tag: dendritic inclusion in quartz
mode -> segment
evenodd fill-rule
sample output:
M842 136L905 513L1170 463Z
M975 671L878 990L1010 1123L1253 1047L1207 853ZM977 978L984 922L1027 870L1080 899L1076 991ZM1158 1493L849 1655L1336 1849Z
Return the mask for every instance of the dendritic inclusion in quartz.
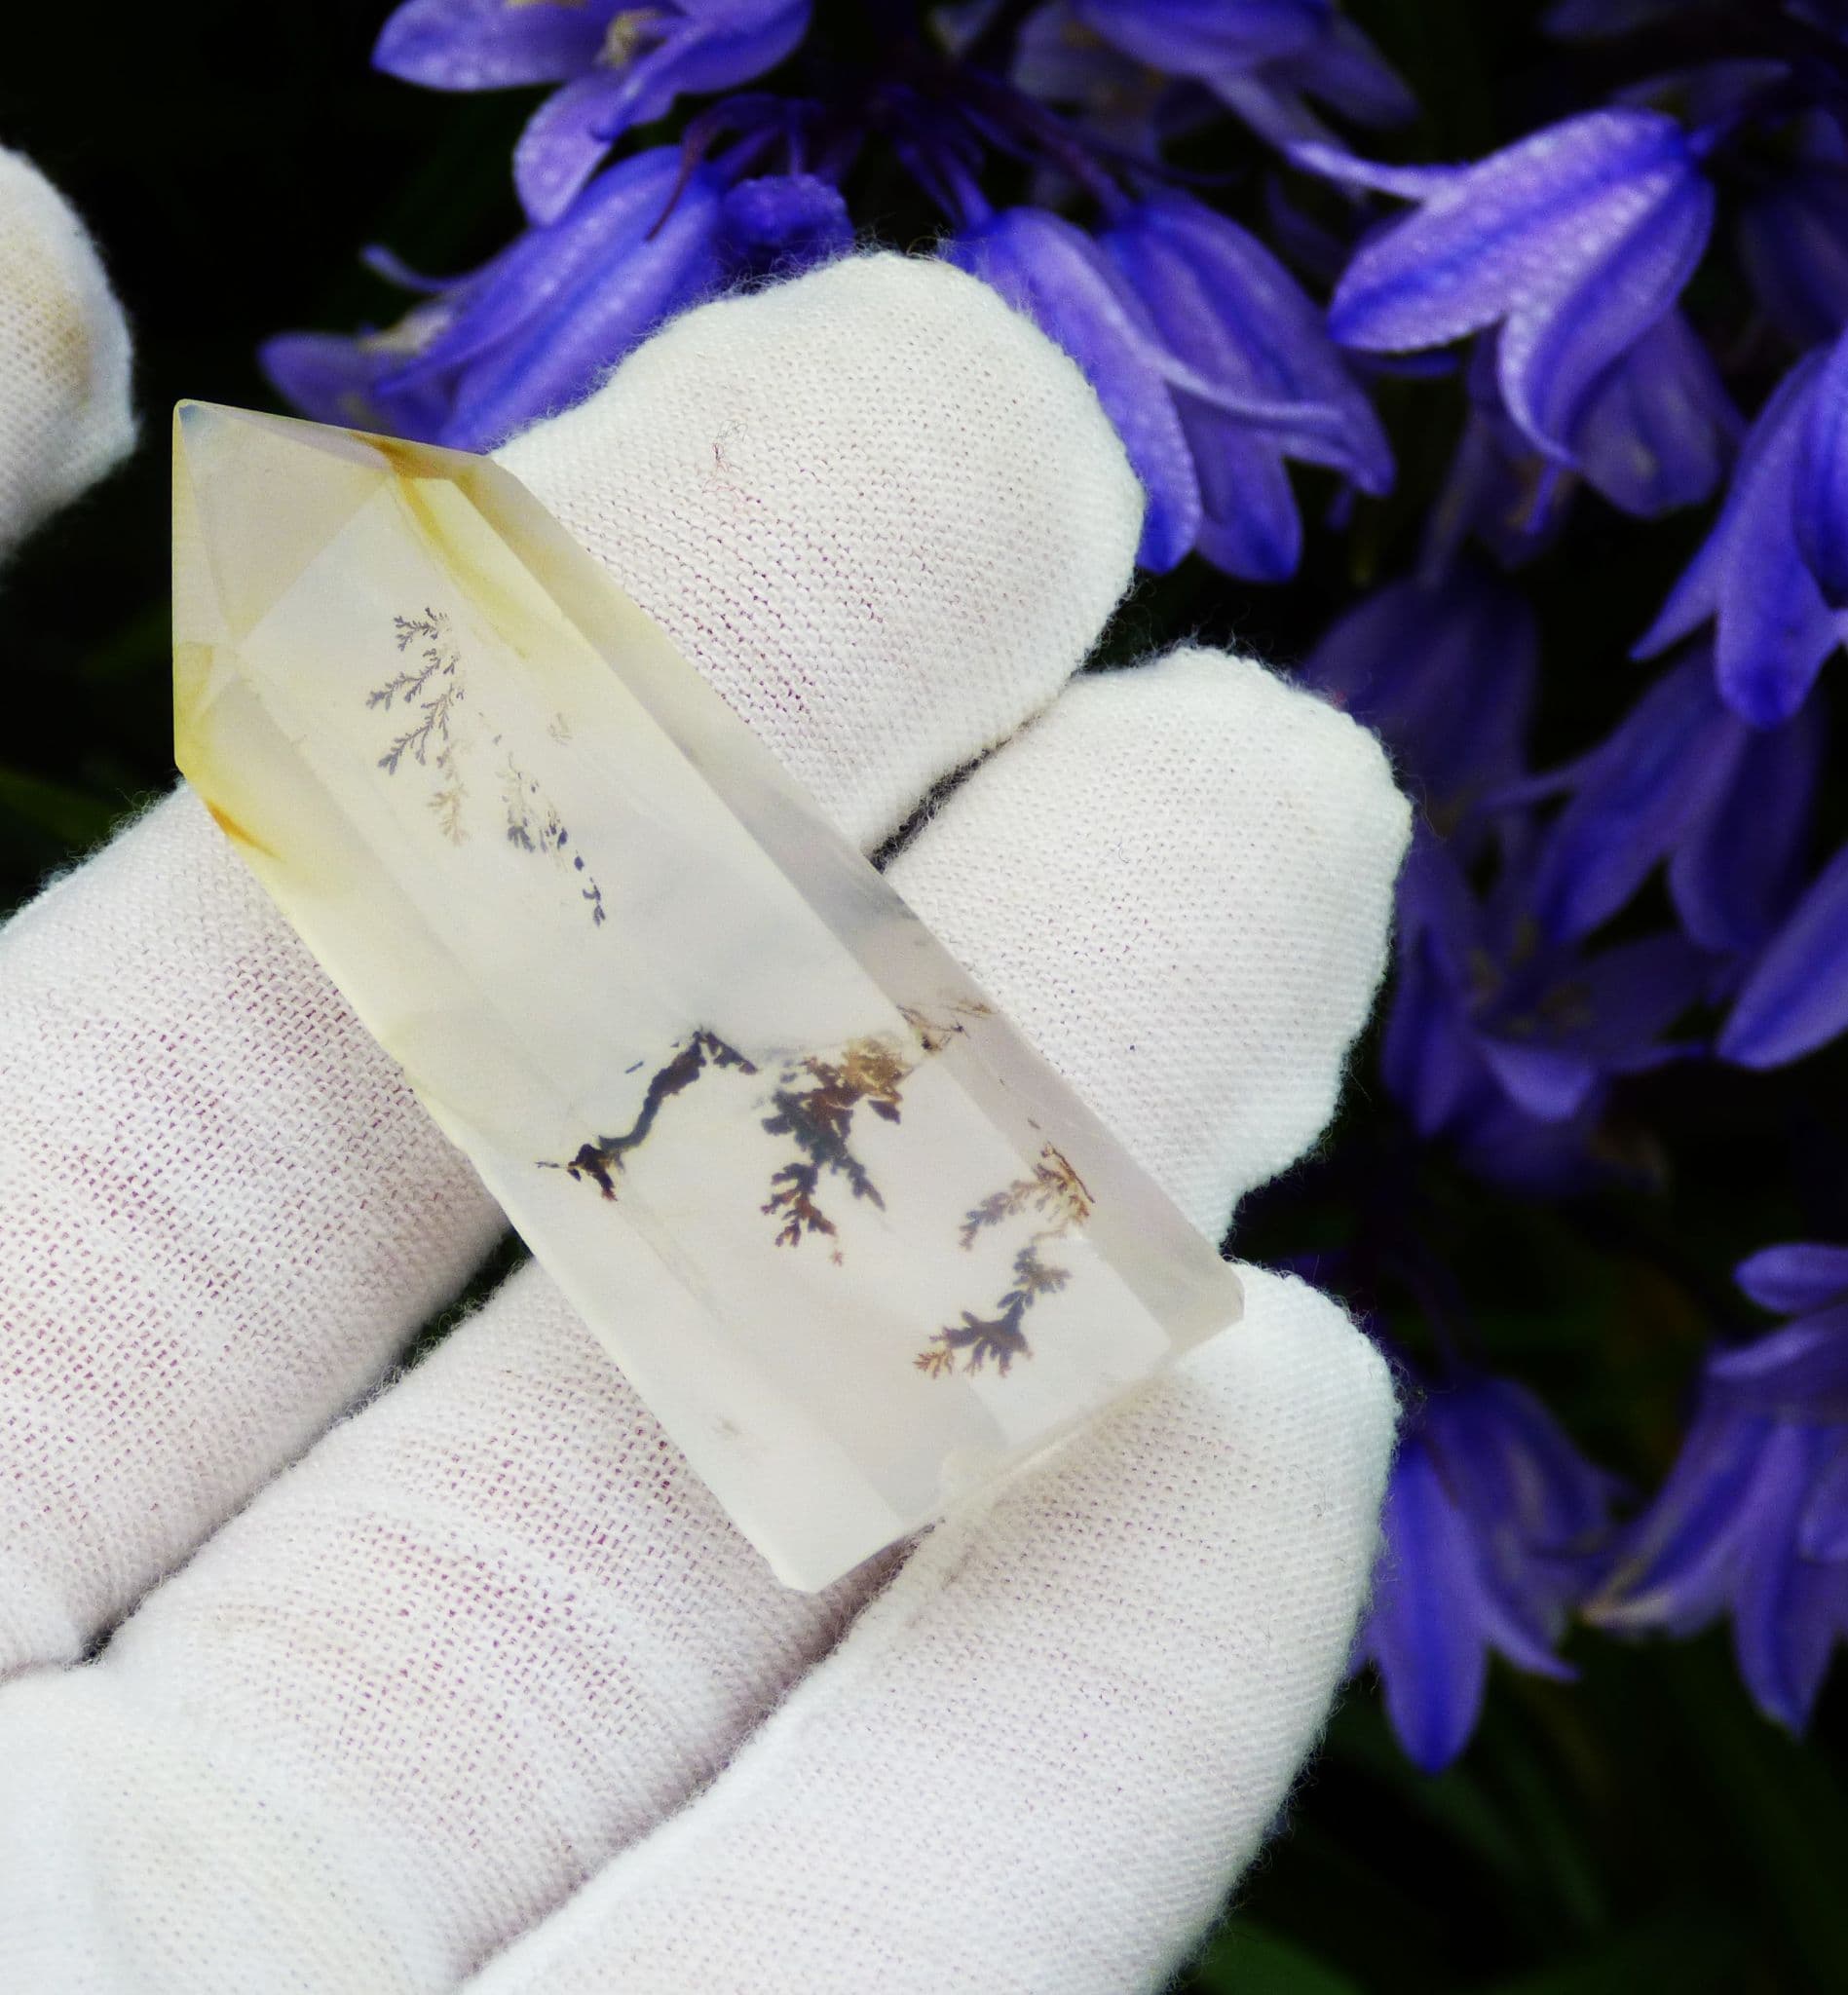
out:
M193 402L175 420L175 756L217 821L737 1524L790 1585L823 1585L1052 1441L1239 1314L1237 1278L642 613L508 472L477 457Z

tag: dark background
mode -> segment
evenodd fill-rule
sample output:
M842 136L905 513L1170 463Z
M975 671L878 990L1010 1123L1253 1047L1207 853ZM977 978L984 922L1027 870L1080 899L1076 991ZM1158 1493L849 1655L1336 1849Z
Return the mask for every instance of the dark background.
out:
M88 218L134 326L143 444L132 464L40 533L0 580L0 667L9 677L0 742L0 910L172 779L168 723L167 418L180 395L271 406L252 350L269 331L390 320L403 301L356 260L359 245L381 241L434 273L466 268L516 227L507 159L530 97L429 95L371 74L366 58L385 0L267 8L243 0L171 0L171 5L37 7L7 22L0 141L33 155ZM1797 1747L1750 1709L1720 1637L1631 1648L1580 1632L1566 1645L1583 1680L1556 1686L1497 1667L1484 1729L1458 1768L1429 1780L1405 1765L1366 1686L1348 1695L1319 1762L1191 1986L1319 1995L1353 1989L1583 1995L1667 1983L1686 1990L1848 1989L1848 1799L1841 1781L1843 1695L1828 1692L1813 1741ZM1641 1089L1632 1110L1666 1160L1657 1189L1572 1211L1514 1208L1431 1160L1414 1166L1422 1225L1460 1271L1496 1364L1542 1389L1591 1453L1648 1485L1672 1449L1693 1363L1716 1323L1739 1318L1724 1271L1751 1248L1810 1228L1848 1238L1848 1216L1792 1202L1804 1160L1835 1144L1843 1062L1829 1055L1782 1087L1725 1074ZM1227 634L1282 662L1301 655L1335 602L1402 566L1456 415L1448 388L1402 384L1385 391L1408 497L1366 512L1352 537L1317 536L1303 580L1288 590L1249 591L1194 566L1139 593L1113 637L1118 656L1188 629ZM1547 644L1541 759L1595 737L1640 683L1620 656L1686 554L1701 522L1637 530L1595 511L1533 579ZM1404 0L1355 8L1429 107L1404 156L1456 158L1491 148L1558 111L1561 69L1537 64L1530 7ZM1338 1243L1355 1222L1358 1178L1401 1173L1400 1140L1377 1088L1360 1089L1332 1154L1251 1214L1239 1244L1260 1257ZM895 204L884 232L918 244L929 221ZM1597 94L1596 56L1577 100Z

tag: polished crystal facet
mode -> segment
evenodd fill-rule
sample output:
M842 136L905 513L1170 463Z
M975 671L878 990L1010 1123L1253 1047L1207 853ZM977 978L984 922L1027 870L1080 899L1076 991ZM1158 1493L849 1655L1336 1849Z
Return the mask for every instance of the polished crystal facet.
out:
M217 821L736 1523L793 1586L824 1584L1041 1448L1240 1313L1237 1278L652 623L510 475L484 459L207 405L184 404L175 423L175 755Z

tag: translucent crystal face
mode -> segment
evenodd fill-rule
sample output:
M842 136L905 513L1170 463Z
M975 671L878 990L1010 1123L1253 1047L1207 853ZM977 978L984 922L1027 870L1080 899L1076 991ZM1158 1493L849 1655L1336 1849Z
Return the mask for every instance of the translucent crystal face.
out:
M820 1587L1039 1449L1240 1313L1237 1278L642 613L511 476L484 459L207 405L183 404L175 423L175 757L222 828L742 1530L792 1586Z

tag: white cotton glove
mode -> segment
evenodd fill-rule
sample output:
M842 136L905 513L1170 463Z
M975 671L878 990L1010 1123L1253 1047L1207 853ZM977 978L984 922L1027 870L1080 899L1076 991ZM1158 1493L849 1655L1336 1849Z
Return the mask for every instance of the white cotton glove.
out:
M12 547L40 514L79 493L128 453L134 433L130 398L130 341L126 323L88 235L70 208L28 161L0 147L0 555Z
M1298 1283L1249 1269L1246 1322L914 1550L812 1597L782 1590L726 1521L539 1267L516 1273L427 1360L336 1425L496 1236L494 1210L184 791L0 933L0 1989L393 1995L391 1991L1128 1991L1153 1987L1190 1945L1275 1815L1339 1680L1371 1563L1393 1412L1382 1365L1334 1305ZM1129 578L1141 501L1112 431L1075 370L984 287L945 267L875 256L686 317L633 357L591 402L512 444L504 456L864 846L877 845L947 774L1002 741L892 865L904 894L1208 1233L1321 1129L1378 975L1407 814L1375 743L1347 720L1245 661L1200 651L1066 686Z

